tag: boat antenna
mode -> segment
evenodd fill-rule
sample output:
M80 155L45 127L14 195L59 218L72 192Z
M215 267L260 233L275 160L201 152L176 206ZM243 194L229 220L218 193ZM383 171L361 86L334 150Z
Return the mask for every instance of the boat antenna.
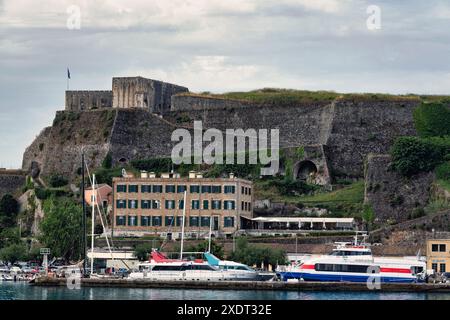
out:
M185 218L186 208L186 202L187 192L185 189L184 194L183 212L182 221L181 239L180 254L180 260L184 259L183 258L183 253L184 235Z

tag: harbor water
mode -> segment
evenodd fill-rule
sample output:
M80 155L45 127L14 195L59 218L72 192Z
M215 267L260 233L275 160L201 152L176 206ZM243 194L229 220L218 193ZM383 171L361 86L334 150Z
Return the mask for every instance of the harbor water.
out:
M97 288L82 287L79 289L70 289L66 287L46 287L32 286L24 282L0 282L0 300L450 300L450 293L425 293L361 292L317 292L277 291L231 290L168 289L138 288Z

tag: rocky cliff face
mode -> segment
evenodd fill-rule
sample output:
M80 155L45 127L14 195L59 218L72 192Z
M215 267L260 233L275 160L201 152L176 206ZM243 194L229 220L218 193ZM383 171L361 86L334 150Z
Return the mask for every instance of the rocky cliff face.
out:
M58 111L51 127L44 129L32 144L25 151L22 165L23 169L29 171L37 168L44 177L55 173L62 174L68 177L72 177L76 175L78 170L81 166L81 151L85 153L88 164L93 167L99 166L109 150L110 143L109 142L116 115L116 110L97 110L93 111L75 112Z
M0 198L7 194L14 194L18 192L22 186L24 186L26 179L25 172L18 170L0 170Z
M365 202L373 207L376 217L379 222L385 222L389 219L398 222L402 222L412 218L416 215L415 210L423 209L430 199L431 193L431 187L434 177L433 173L421 173L409 178L404 177L390 169L391 159L389 155L369 155L367 162L365 189Z

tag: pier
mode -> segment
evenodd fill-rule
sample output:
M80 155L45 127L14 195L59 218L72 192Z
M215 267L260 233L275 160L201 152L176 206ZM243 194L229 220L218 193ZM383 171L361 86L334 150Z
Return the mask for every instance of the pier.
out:
M290 291L351 291L355 292L360 291L399 292L450 292L450 284L414 283L381 283L380 289L369 289L366 283L342 282L305 282L259 281L218 281L214 282L202 281L164 281L117 279L99 279L81 278L80 285L86 287L112 287L135 288L182 289L198 289L221 290L267 290ZM68 279L64 278L55 278L39 277L29 284L36 286L67 286Z

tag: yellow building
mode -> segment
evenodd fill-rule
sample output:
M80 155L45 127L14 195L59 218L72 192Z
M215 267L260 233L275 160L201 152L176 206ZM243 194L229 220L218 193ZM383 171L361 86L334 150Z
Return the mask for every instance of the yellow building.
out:
M450 272L450 239L428 239L427 242L427 271L432 269L436 272L440 272L441 273L446 272Z
M177 173L166 173L158 177L153 173L142 172L140 178L128 177L113 178L113 205L114 235L136 235L155 234L179 239L181 235L182 218L184 203L184 191L187 192L186 202L185 231L185 237L207 237L211 227L213 235L217 237L230 235L241 228L242 223L252 218L253 188L251 181L237 178L232 175L227 178L204 178L201 174L190 172L189 177L181 178Z

